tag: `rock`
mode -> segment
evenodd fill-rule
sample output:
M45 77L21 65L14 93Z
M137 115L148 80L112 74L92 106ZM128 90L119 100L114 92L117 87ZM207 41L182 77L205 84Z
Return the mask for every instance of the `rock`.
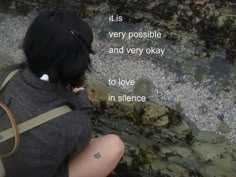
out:
M188 170L187 170L180 166L174 163L166 162L160 160L156 160L151 163L153 164L148 165L144 165L146 169L152 168L151 169L157 172L159 171L162 174L168 175L170 177L191 177L188 174Z
M169 117L167 116L168 110L166 107L159 107L161 106L157 104L152 102L146 102L145 106L143 106L144 112L142 117L143 119L144 124L149 125L153 123L151 122L156 122L156 126L161 126L168 125L169 121Z
M146 78L142 78L142 79L137 80L135 84L134 91L133 90L134 94L139 95L145 96L147 97L151 95L152 95L152 91L154 87L154 86L151 80Z
M209 0L192 0L192 3L196 5L201 5L202 6L206 5L207 2L208 4Z
M141 13L135 13L134 16L134 18L136 22L141 21L142 21L142 20L144 17L145 16Z
M17 2L13 1L10 7L9 8L9 9L14 10L16 10L16 3Z
M200 165L200 164L198 161L198 157L194 154L192 150L184 146L173 145L171 146L162 146L160 147L160 151L158 154L162 157L168 159L168 161L170 161L178 164L185 168L190 169L194 171L196 171L199 169Z
M207 142L210 143L221 143L226 141L225 137L221 135L217 134L213 132L201 131L202 132L198 132L198 134L194 137L194 141L199 141L207 143Z
M149 3L146 7L146 9L151 10L158 6L158 4L159 6L161 2L160 1L157 1Z
M190 135L191 135L192 131L188 123L183 120L179 122L180 123L173 125L175 126L170 127L170 131L171 130L177 134L179 138L185 139L186 138Z
M61 8L74 11L84 17L91 17L100 13L124 15L126 21L139 22L148 21L152 26L164 29L168 34L166 38L178 41L182 39L182 33L186 33L187 36L191 36L195 39L199 37L204 40L206 47L211 48L220 46L225 48L225 44L233 49L236 47L231 46L233 40L231 37L235 30L236 19L232 13L232 4L226 1L193 0L182 1L176 0L171 1L161 0L152 0L148 1L144 0L136 1L112 0L108 1L102 0L90 0L86 1L76 0L57 1L53 0L42 0L33 2L29 0L18 0L17 3L13 0L0 0L0 5L6 9L13 8L13 11L17 11L26 14L34 9L47 8ZM200 57L207 58L206 53L202 53ZM209 41L209 36L213 36L211 38ZM221 6L218 5L220 1ZM232 42L227 42L229 40Z
M218 28L223 27L225 24L228 18L227 16L222 15L220 16L219 16L217 20L217 24Z
M230 132L230 128L228 124L224 122L220 121L218 128L217 126L217 131L221 133L225 134Z
M211 144L211 143L198 142L194 142L191 146L191 147L193 150L193 152L199 155L200 159L206 162L210 162L213 164L220 164L223 166L225 165L220 163L223 159L227 161L229 161L227 162L233 164L235 163L236 145L228 142L218 143ZM230 165L226 165L229 167L230 167ZM231 166L233 166L232 164Z
M235 171L230 170L223 168L220 166L209 165L205 165L201 168L200 168L199 172L203 175L201 176L208 177L233 177L235 175Z
M224 117L224 114L223 113L219 113L218 115L217 113L217 118L222 121L223 121Z
M116 97L124 93L121 89L114 87L109 87L103 83L97 80L94 76L90 75L88 78L87 86L88 90L88 94L91 101L99 111L104 112L108 110L110 114L113 114L121 118L125 118L139 124L146 125L157 127L167 126L170 122L170 117L168 117L168 108L157 103L146 101L148 102L142 103L138 103L132 102L130 103L126 102L112 101L108 101L108 96L111 95L116 96Z
M235 169L236 164L235 159L236 145L234 144L225 142L221 143L213 144L207 143L195 142L192 146L193 151L197 154L199 155L200 159L204 161L203 165L202 166L199 170L200 173L205 177L223 177L221 176L229 177L234 176L236 172Z
M153 125L157 127L162 127L166 126L170 123L169 120L168 116L164 116L155 121Z

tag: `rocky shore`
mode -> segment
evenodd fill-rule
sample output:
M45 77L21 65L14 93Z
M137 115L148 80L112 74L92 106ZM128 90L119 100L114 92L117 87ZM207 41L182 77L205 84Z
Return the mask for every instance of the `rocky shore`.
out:
M120 136L124 141L126 145L126 149L124 157L110 177L224 177L231 177L235 175L236 155L236 144L230 142L223 136L210 132L199 132L194 135L192 130L188 123L184 120L179 113L169 107L163 106L157 102L149 101L141 104L137 103L130 104L123 102L107 102L107 94L118 95L125 92L118 88L108 87L104 82L100 81L93 75L88 75L86 86L90 100L96 109L92 117L93 121L94 137L110 133L114 133ZM2 69L7 65L0 63Z
M119 95L121 90L107 87L104 83L98 80L93 76L89 76L87 87L90 99L97 110L94 116L94 125L95 135L110 133L117 133L126 143L126 152L122 161L116 170L114 176L121 177L176 177L231 177L235 175L236 155L235 157L236 145L227 141L224 137L211 132L199 132L194 136L188 123L175 111L156 102L147 102L141 105L136 103L130 104L119 102L107 102L107 94Z
M92 57L94 68L92 75L88 75L87 88L90 99L96 109L93 116L94 136L109 133L116 133L126 142L126 154L111 177L234 177L236 173L235 169L236 163L236 144L231 142L236 141L236 106L236 89L236 75L234 62L235 58L235 26L233 6L229 1L212 1L204 0L192 1L188 0L158 1L102 1L91 0L85 1L74 0L70 1L56 1L36 0L32 2L28 0L6 1L0 0L1 8L8 12L0 14L0 67L21 62L25 59L21 49L21 41L28 26L37 11L32 8L38 9L51 7L66 8L77 11L80 15L84 16L93 28L95 37L94 48L98 53ZM165 46L167 51L164 57L160 57L143 55L139 57L130 55L111 55L107 53L108 47L124 45L129 46L142 45L143 47L152 46ZM128 31L145 31L154 29L162 32L165 36L164 40L154 41L140 40L130 41L124 41L108 39L107 32L121 30ZM143 103L108 102L108 94L119 95L124 94L131 95L147 95L148 101ZM107 85L108 78L115 78L132 79L136 81L136 87L111 87ZM118 25L109 23L107 18L109 13L117 13L124 16L126 20ZM9 14L9 10L14 13Z

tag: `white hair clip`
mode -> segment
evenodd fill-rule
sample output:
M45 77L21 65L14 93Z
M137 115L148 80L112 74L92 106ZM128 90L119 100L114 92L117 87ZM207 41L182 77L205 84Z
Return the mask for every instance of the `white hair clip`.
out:
M40 77L40 81L41 80L49 82L49 75L45 74L44 74Z

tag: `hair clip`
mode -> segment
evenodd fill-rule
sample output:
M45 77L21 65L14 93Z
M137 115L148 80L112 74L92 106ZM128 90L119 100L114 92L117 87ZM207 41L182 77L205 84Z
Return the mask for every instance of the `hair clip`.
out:
M78 38L84 43L87 48L89 52L89 53L93 54L97 53L90 47L92 46L88 46L87 42L83 39L84 38L80 36L82 35L78 35L80 34L75 30L72 30L70 31L72 35L76 36Z
M41 80L49 82L49 75L45 74L44 74L40 77L40 81Z

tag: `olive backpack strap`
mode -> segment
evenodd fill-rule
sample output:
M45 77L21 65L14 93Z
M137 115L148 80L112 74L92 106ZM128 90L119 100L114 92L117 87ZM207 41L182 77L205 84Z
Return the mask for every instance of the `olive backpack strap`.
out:
M14 153L18 146L20 141L19 134L23 133L36 127L40 125L58 117L62 115L71 111L73 110L68 106L67 105L61 106L44 113L33 118L18 125L16 125L16 124L13 113L11 111L6 105L1 102L0 101L0 105L7 114L10 120L12 126L13 127L2 132L0 132L0 143L1 143L14 137L15 137L15 143L14 147L11 152L1 157L6 157ZM2 85L0 88L0 91L7 85L10 80L19 70L14 70L7 76Z
M6 113L11 123L12 129L11 128L11 132L13 136L14 138L15 136L15 141L13 149L7 154L3 156L8 156L14 153L16 150L19 144L20 139L19 138L19 134L18 130L13 113L12 112L4 103L0 101L0 106ZM13 71L9 74L8 75L3 82L0 88L0 91L3 90L3 89L8 83L16 74L19 70L17 69ZM0 133L0 143L3 138L3 137Z
M3 103L0 100L0 106L6 113L11 123L12 127L11 132L15 138L14 146L11 151L7 154L4 155L4 157L13 154L16 150L19 144L19 135L17 126L15 121L14 116L10 109ZM20 70L14 70L7 76L3 82L3 83L0 88L0 91L4 88L11 79L11 78L15 76L15 74ZM0 177L5 177L5 170L2 162L0 158ZM2 138L3 138L0 134L0 142Z
M32 118L29 120L17 125L19 134L23 133L36 127L40 125L56 118L62 115L71 111L71 108L65 105L64 105L51 110L33 118ZM12 133L12 129L9 129L2 132L0 132L0 136L2 137L0 141L0 143L10 139L14 137L14 134Z
M2 162L1 159L2 158L9 156L15 152L19 144L19 134L23 133L36 127L40 125L58 117L62 115L71 111L71 108L67 106L62 106L52 110L35 117L16 126L15 120L12 113L12 116L10 111L9 113L8 110L6 112L11 114L8 115L11 121L13 121L12 128L9 129L2 132L0 132L0 143L1 143L14 137L15 137L15 144L13 149L9 153L2 156L1 155L0 162L0 177L5 177L5 170ZM3 109L5 108L3 105Z
M7 85L10 80L14 77L17 72L19 72L19 69L15 69L17 70L14 70L7 76L3 82L3 83L0 88L0 91Z

